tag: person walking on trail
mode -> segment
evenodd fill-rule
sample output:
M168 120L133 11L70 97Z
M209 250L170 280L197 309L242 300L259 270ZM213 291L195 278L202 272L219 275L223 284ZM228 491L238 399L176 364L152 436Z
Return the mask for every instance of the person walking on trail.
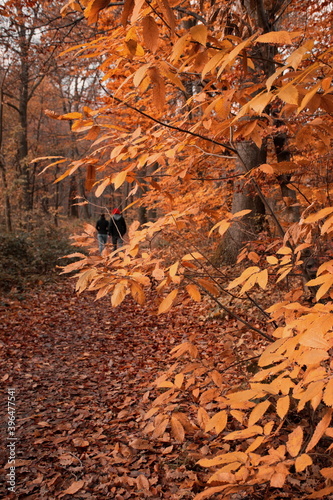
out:
M119 209L114 209L112 212L112 216L110 220L109 229L109 233L112 239L113 246L114 250L122 246L123 242L123 237L127 230L126 223L124 218Z
M96 224L96 228L98 232L98 238L99 250L101 254L107 242L108 234L109 224L105 217L105 213L102 213Z

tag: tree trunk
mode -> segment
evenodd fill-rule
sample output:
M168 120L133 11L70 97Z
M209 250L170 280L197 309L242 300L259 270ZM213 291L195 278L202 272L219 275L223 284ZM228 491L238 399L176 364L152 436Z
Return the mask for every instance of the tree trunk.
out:
M7 231L12 232L11 207L10 200L8 192L8 185L6 171L5 161L3 155L3 151L2 147L3 143L3 101L4 103L3 94L3 89L4 77L1 81L0 92L0 166L4 197L5 215L6 227Z
M256 234L262 229L265 211L264 204L249 181L244 179L240 179L234 182L234 192L232 206L232 214L244 210L251 210L251 213L242 218L239 222L235 222L228 230L223 240L219 246L215 260L219 264L234 264L240 250L245 243L256 238ZM266 147L258 148L253 142L245 141L237 144L237 150L239 157L237 161L237 170L239 173L246 172L266 162Z
M23 205L25 209L29 211L32 210L32 199L30 189L30 183L28 159L28 113L29 91L29 64L28 60L29 48L29 41L27 35L26 28L23 22L18 29L20 53L20 71L19 94L19 112L20 128L18 134L18 145L17 158L18 168L23 180Z

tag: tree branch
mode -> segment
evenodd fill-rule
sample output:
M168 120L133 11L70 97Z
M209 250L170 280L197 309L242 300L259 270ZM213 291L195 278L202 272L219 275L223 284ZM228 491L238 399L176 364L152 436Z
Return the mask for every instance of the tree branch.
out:
M141 110L135 107L116 97L112 94L100 83L101 86L106 93L113 99L117 102L129 108L156 123L167 128L199 138L206 141L220 146L238 155L237 150L234 148L224 143L215 140L206 136L183 129L161 121L155 118Z

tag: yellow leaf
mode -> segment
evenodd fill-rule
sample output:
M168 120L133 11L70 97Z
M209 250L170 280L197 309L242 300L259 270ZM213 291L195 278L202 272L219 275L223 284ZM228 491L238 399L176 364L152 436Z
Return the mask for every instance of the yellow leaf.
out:
M287 443L286 444L287 449L290 455L293 457L297 456L301 448L303 441L303 430L301 426L299 426L290 434L289 434Z
M267 269L265 269L259 273L257 277L257 282L262 289L266 289L268 281L268 273Z
M278 262L279 262L277 258L273 256L267 256L266 259L269 264L274 265L278 264Z
M263 164L259 166L258 169L259 170L263 171L265 173L269 174L273 174L274 172L274 170L272 166L268 164Z
M316 222L324 218L328 215L330 215L333 211L333 207L328 207L321 210L316 213L309 216L307 218L303 220L303 223L307 224Z
M71 112L73 113L69 113L62 115L61 114L61 119L70 120L74 120L83 118L82 117L82 113L76 112Z
M226 66L232 63L245 48L250 45L253 39L255 38L256 34L254 34L246 40L243 41L233 48L230 53L226 55L223 59L223 62L217 76L219 77L222 73Z
M97 188L95 192L95 196L98 197L103 193L106 188L111 182L109 177L103 180L103 181Z
M280 397L277 402L276 408L278 416L282 419L284 418L287 413L289 409L290 403L290 399L288 395L284 397Z
M187 261L199 259L203 259L204 257L198 252L193 252L189 254L186 254L183 258L182 256L182 261Z
M88 269L81 274L76 284L76 290L80 293L87 288L90 283L97 273L96 269Z
M333 409L329 408L326 412L324 416L321 420L317 425L315 430L310 441L307 446L305 451L308 452L314 448L324 434L326 430L329 426L331 421Z
M248 209L244 209L246 210L239 211L233 214L231 218L233 219L242 217L252 212L252 210Z
M222 236L227 231L231 224L230 221L225 219L219 222L213 226L209 233L209 235L216 229L218 228L219 230L219 234Z
M210 59L208 61L205 65L202 71L202 78L209 72L216 68L224 58L224 54L219 51Z
M314 42L313 40L308 40L302 46L297 49L287 58L286 63L287 65L292 66L294 70L296 70L303 58L305 54L313 48Z
M254 274L258 273L260 270L260 268L256 266L252 266L248 268L240 275L240 276L231 282L229 284L227 288L230 290L243 283L251 276Z
M207 41L207 35L208 35L206 26L201 24L202 25L197 25L190 28L190 32L192 39L201 44L205 46Z
M177 62L178 60L184 52L184 51L188 44L189 40L189 34L186 34L179 38L173 47L173 49L170 58L171 62Z
M292 39L289 32L285 31L275 31L273 32L266 33L264 34L259 36L256 40L257 43L281 44L285 44L289 45L292 44Z
M134 73L133 78L133 82L136 87L138 87L142 81L146 74L148 69L150 66L150 64L144 64ZM120 146L122 150L123 147L124 146Z
M184 441L185 437L185 433L184 428L178 419L172 416L171 419L171 432L173 436L177 441L182 442Z
M303 454L296 458L295 465L296 472L302 472L307 467L313 463L312 458L308 455L304 453L305 454Z
M308 387L304 392L299 395L298 394L294 394L295 397L300 397L300 401L298 405L298 411L301 411L304 407L306 403L319 395L322 391L325 384L323 381L316 381L311 383L310 383Z
M159 29L153 17L149 15L144 17L142 21L143 31L143 36L144 42L147 47L151 52L155 53L158 47L159 43Z
M116 190L117 189L125 182L127 175L127 171L121 171L113 177L112 181L114 185L114 189Z
M234 431L230 433L223 437L224 440L229 440L246 439L263 433L263 429L262 427L257 425L252 426L242 430Z
M300 345L317 349L327 350L331 347L330 346L329 342L325 339L323 333L311 331L311 330L301 336L299 340Z
M267 92L267 93L260 94L255 97L248 103L250 106L257 114L261 114L273 97L276 97L271 92Z
M216 433L218 434L223 431L227 424L227 420L228 416L227 417L227 412L223 410L217 413L212 417L210 419L207 423L205 428L205 432L208 432L214 428L215 428Z
M159 305L158 314L160 314L168 312L171 308L177 296L178 292L178 290L176 289L174 289L167 295Z
M319 301L328 291L332 286L333 284L333 276L331 275L325 275L326 279L325 281L319 289L316 294L316 300Z
M318 364L325 359L327 359L329 356L326 350L320 349L310 349L308 350L307 350L297 358L297 361L300 366L305 365L309 366ZM309 381L308 378L307 381ZM324 372L325 374L325 369Z
M266 439L265 436L257 436L253 442L250 445L247 449L246 452L248 454L256 450L264 441Z
M285 247L282 247L275 252L278 254L285 255L289 255L293 252L292 251L290 247L283 246Z
M111 303L113 307L117 307L124 299L126 295L126 287L121 283L117 283L114 289L111 299Z
M252 411L249 417L248 422L248 426L250 427L254 425L264 414L267 410L271 403L268 401L263 401L255 406Z
M174 277L176 274L178 269L179 263L179 261L176 262L170 267L169 272L170 277Z
M186 286L186 289L191 298L197 302L200 302L201 300L201 295L199 290L194 284L190 284Z
M296 87L292 85L287 85L286 87L282 87L282 88L277 95L277 96L285 102L289 104L298 105L298 101L299 95L298 91Z

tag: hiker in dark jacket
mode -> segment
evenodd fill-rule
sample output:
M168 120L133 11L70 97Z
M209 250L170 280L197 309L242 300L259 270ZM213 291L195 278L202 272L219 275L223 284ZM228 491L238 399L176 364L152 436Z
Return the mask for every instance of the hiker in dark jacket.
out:
M101 216L98 220L96 224L96 228L98 232L98 236L99 250L101 254L107 242L108 234L109 224L105 217L105 214L101 214Z
M113 247L115 251L118 247L122 246L123 242L123 237L127 230L126 223L124 218L119 210L120 209L113 209L112 216L110 220L109 227L109 233L112 239Z

